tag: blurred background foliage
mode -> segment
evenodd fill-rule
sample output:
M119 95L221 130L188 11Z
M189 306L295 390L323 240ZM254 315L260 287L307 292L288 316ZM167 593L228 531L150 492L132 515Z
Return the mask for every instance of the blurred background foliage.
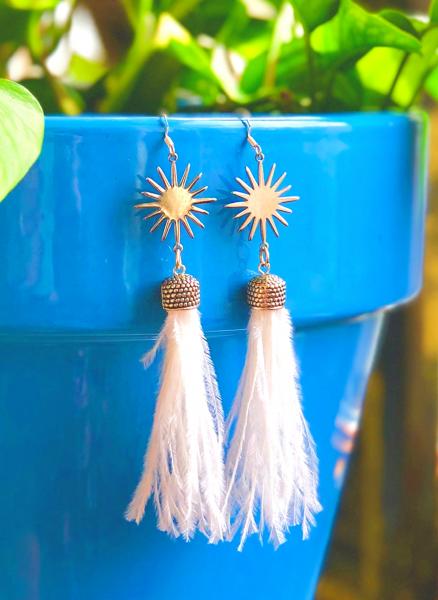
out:
M409 109L423 92L434 99L438 99L438 0L434 0L419 14L412 14L395 7L382 9L361 5L353 0L0 0L0 76L20 81L37 97L46 113L77 114L83 112L155 113L163 108L169 111L229 111L243 105L253 111L274 111L302 113L354 110Z
M353 451L348 474L325 566L318 588L317 600L438 600L438 401L438 202L438 108L434 107L431 113L430 174L429 208L426 231L426 248L423 292L413 303L389 313L378 360L369 383L361 426L356 441L354 433L345 452Z

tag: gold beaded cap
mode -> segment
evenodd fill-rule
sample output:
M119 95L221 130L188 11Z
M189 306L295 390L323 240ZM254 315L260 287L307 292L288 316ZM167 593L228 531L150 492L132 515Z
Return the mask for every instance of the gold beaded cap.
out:
M161 293L162 305L165 310L190 309L199 307L200 302L200 285L198 280L189 274L181 273L172 276L164 280L161 286Z
M263 274L250 280L247 290L247 300L250 307L258 309L274 309L284 307L286 296L286 285L285 281L276 275L268 274Z

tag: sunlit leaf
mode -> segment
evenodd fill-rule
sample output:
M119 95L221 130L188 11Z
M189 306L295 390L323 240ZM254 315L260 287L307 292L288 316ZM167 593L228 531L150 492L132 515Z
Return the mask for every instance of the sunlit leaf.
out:
M4 4L9 6L15 9L22 10L43 10L52 8L56 6L61 0L0 0L0 4Z
M223 46L218 44L213 49L211 66L217 80L228 97L240 104L244 104L249 101L248 97L241 89L239 80L240 80L239 74L236 71L236 67L233 63L233 58L229 51Z
M36 99L23 87L15 82L0 80L0 201L6 196L24 176L40 154L44 131L44 118L42 110Z
M158 23L155 38L155 46L162 50L166 49L179 59L180 62L190 68L203 74L207 77L216 78L211 67L209 56L199 44L191 35L188 30L179 23L169 14L163 13L160 17Z
M422 36L422 52L418 55L411 55L408 60L406 65L403 70L393 93L393 98L400 106L407 107L413 102L428 77L438 65L438 28L433 28Z
M86 88L94 84L107 72L107 66L99 62L93 61L77 54L73 54L70 61L68 69L67 76L69 83L75 85L80 88Z
M426 91L428 92L431 97L438 101L438 67L436 67L430 74L427 79L425 86Z
M330 21L317 28L312 35L312 44L315 50L324 53L331 53L338 54L344 61L353 55L359 56L375 47L391 47L401 49L410 52L417 52L421 50L421 44L415 36L402 30L381 16L369 12L351 0L342 0L340 8L336 16Z
M367 89L375 91L383 95L389 92L390 88L405 54L403 51L392 48L385 48L379 47L372 50L357 62L357 71L361 79L363 84Z

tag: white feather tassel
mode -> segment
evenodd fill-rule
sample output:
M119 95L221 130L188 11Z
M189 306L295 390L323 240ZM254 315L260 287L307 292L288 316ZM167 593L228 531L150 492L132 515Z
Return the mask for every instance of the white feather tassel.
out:
M230 445L226 466L228 482L225 503L228 521L233 521L229 531L230 538L241 528L240 551L249 535L258 531L261 539L265 526L269 531L269 538L276 548L285 541L285 535L291 525L302 525L303 538L308 538L310 526L315 523L314 515L321 510L317 495L318 470L315 446L302 411L296 359L292 343L292 326L289 313L284 307L271 310L252 309L248 330L248 347L244 369L229 419L229 427L235 422L233 438Z
M222 510L224 486L223 443L223 416L216 378L207 343L203 334L198 310L170 310L163 328L153 348L143 359L145 367L150 365L160 347L165 348L160 387L149 445L145 455L143 473L125 517L139 523L143 516L148 500L153 493L158 519L158 528L175 537L181 535L188 541L198 528L213 543L223 539L225 522Z

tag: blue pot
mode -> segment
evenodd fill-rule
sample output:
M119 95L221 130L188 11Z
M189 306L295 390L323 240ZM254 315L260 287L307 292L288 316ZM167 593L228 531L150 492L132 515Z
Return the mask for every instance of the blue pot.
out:
M140 175L154 175L157 165L168 166L160 120L147 117L48 117L45 145L39 162L0 207L0 356L1 524L3 566L0 578L1 599L164 600L179 598L304 600L313 597L336 509L385 310L412 298L421 287L425 206L426 125L422 117L384 113L301 117L254 118L254 133L266 155L266 165L276 162L302 198L278 240L270 239L273 271L288 281L288 305L297 327L296 345L301 366L304 408L318 446L321 478L320 495L324 510L309 541L302 543L298 529L292 530L288 542L277 551L251 538L240 555L233 542L210 547L201 537L190 543L170 539L156 530L154 510L150 505L140 527L123 521L123 513L139 475L154 408L157 374L156 367L144 372L138 358L148 350L164 319L159 298L159 284L173 269L172 241L161 243L157 234L151 236L133 207L145 185ZM194 174L202 170L210 192L219 199L193 242L186 239L184 257L190 272L201 280L203 325L208 336L221 387L225 409L229 408L243 363L248 310L244 297L244 285L257 269L258 246L235 232L231 214L222 209L246 164L254 166L254 154L245 141L245 130L236 116L171 118L171 128L182 166L190 160Z

